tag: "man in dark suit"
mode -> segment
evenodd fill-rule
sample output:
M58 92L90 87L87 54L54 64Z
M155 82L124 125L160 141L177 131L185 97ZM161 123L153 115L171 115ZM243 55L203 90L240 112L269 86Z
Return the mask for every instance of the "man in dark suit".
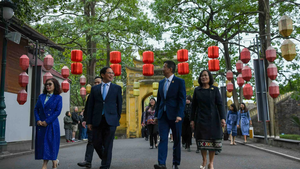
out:
M185 82L183 79L179 78L174 75L176 67L175 63L172 61L164 61L163 72L165 78L159 82L159 87L157 97L157 106L155 112L155 120L158 121L158 125L160 138L160 142L158 148L158 164L155 164L154 167L156 169L166 169L166 164L168 145L168 134L171 127L174 141L173 150L173 169L177 169L180 164L181 156L181 142L180 144L182 125L182 120L184 115L184 111L186 99L186 93Z
M102 160L100 169L109 169L111 164L113 143L116 127L119 126L119 120L121 116L122 102L121 87L115 84L110 83L114 77L114 71L109 67L105 67L101 69L100 74L103 82L99 85L92 87L91 92L89 96L88 109L87 107L88 114L87 119L88 129L93 131L93 144L96 151L99 156Z
M88 142L86 148L85 156L85 160L82 162L77 163L78 166L83 167L91 168L92 159L93 157L94 147L92 143L93 138L93 134L91 130L88 129L87 132L88 138ZM89 97L87 97L87 100L85 106L83 118L83 122L82 123L83 127L86 127L86 122L88 114L87 113L87 107L89 99ZM100 77L98 76L96 76L94 80L94 86L100 84L102 81Z

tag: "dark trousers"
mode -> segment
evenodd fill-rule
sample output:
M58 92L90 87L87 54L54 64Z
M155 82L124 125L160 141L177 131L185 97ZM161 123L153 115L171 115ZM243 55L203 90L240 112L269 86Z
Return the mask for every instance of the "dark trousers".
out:
M85 160L86 162L90 162L91 163L92 161L94 149L93 142L93 132L89 130L87 130L88 142L86 147Z
M142 127L142 132L141 130L142 134L142 138L146 137L144 138L148 139L148 131L147 126L143 126L145 127Z
M116 128L116 126L109 126L106 121L105 116L102 116L102 119L100 125L96 127L93 127L93 144L96 151L98 155L102 160L100 169L104 169L109 168L111 164L112 154L113 142L115 134Z
M150 146L153 146L153 140L156 146L157 143L157 125L155 124L148 124L147 127L149 133L150 139Z
M182 125L182 121L175 123L175 120L169 120L166 114L166 112L164 112L161 118L162 119L158 119L158 126L160 138L160 142L158 148L158 163L161 165L165 165L166 163L168 147L168 136L170 128L172 129L172 133L174 142L173 147L173 164L176 165L180 165L181 157L181 135Z
M184 148L189 148L191 144L192 134L192 130L190 126L190 121L188 119L184 119L184 120L182 124L182 144L185 144L186 147Z

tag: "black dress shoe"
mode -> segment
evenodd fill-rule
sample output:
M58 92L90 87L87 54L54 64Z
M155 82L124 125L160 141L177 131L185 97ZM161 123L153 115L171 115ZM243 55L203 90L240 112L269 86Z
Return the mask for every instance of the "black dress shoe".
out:
M178 166L179 165L173 165L173 167L171 168L175 169L179 169Z
M156 169L167 169L165 165L163 165L155 164L154 167Z
M83 167L91 168L91 163L89 162L83 161L85 162L81 162L77 163L78 166Z

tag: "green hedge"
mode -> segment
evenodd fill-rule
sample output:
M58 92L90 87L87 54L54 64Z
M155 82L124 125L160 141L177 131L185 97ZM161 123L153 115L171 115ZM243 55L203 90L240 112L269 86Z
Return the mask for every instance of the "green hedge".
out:
M283 135L280 135L280 138L286 139L299 140L300 140L300 135L294 134L287 134Z

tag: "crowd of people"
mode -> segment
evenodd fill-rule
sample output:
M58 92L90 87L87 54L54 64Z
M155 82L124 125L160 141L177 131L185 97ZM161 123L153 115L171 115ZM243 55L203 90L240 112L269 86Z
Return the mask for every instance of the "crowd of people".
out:
M197 147L197 153L201 152L202 158L200 169L214 169L214 158L216 153L222 150L223 129L227 126L225 131L230 135L231 145L236 145L235 140L237 133L237 128L240 127L246 144L249 133L249 125L251 125L251 120L249 112L245 104L241 102L239 112L234 104L230 105L228 113L224 112L221 96L218 88L212 85L214 81L211 73L207 70L203 70L200 74L198 80L199 86L195 88L193 96L186 95L185 81L174 75L176 67L174 61L165 61L163 68L164 79L160 81L157 95L157 99L151 98L142 115L141 123L143 127L142 134L149 141L150 149L158 148L158 163L154 165L154 169L166 169L166 163L169 138L173 145L173 152L172 169L178 169L181 161L181 146L190 153L193 138ZM78 112L78 108L74 106L74 112L66 111L64 119L64 125L66 142L76 142L75 136L79 129L78 140L88 140L85 154L84 161L78 163L78 166L91 168L94 148L101 160L101 165L100 169L110 169L112 158L112 150L114 137L121 115L122 104L121 87L115 84L111 83L114 77L114 71L109 67L103 67L100 72L100 77L95 77L94 82L94 86L86 100L85 108ZM54 77L46 81L43 92L39 97L34 110L37 128L36 133L36 141L35 158L43 160L42 169L46 169L48 161L51 160L53 164L52 168L56 169L59 163L58 156L60 140L60 128L58 118L61 112L62 106L62 101L60 85ZM207 152L210 156L207 160Z

